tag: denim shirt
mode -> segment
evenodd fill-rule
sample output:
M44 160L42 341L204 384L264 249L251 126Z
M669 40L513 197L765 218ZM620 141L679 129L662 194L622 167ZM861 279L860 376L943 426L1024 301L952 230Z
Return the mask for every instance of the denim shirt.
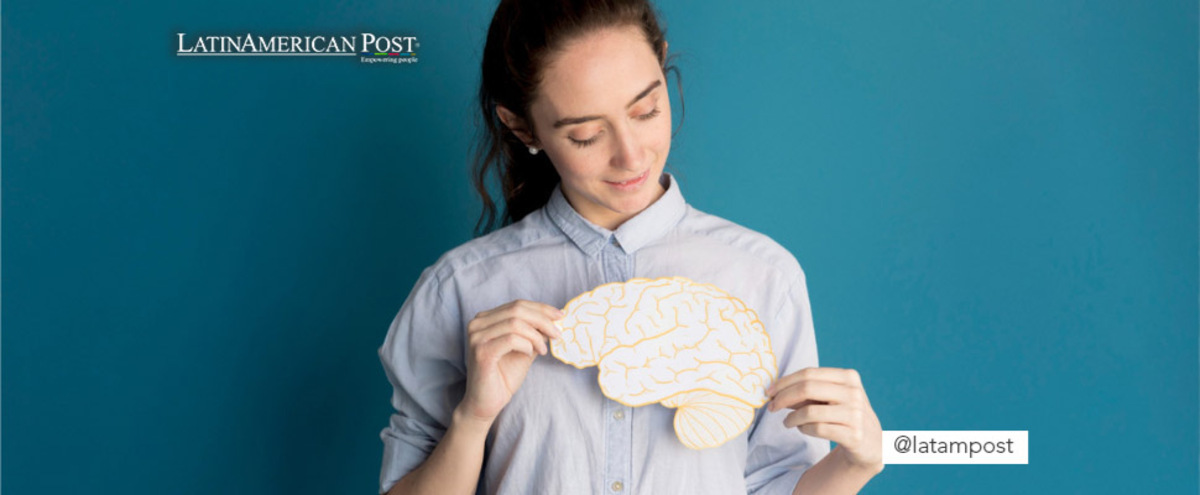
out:
M384 492L427 458L444 434L466 387L467 323L478 313L520 298L562 307L572 298L605 283L641 278L680 276L719 287L755 309L769 336L781 376L819 363L804 271L791 253L769 237L687 205L676 179L664 172L661 181L667 191L650 206L611 232L579 216L556 186L547 204L519 221L450 250L424 270L393 321L378 354L393 389L393 414L380 435L384 445L379 491ZM739 493L790 494L802 473L831 451L829 442L783 426L789 408L772 413L760 408L748 430L718 447L692 451L677 439L673 426L674 411L659 404L630 408L603 396L597 383L597 367L579 369L547 355L536 357L521 387L498 416L487 437L480 489L486 494L728 494Z

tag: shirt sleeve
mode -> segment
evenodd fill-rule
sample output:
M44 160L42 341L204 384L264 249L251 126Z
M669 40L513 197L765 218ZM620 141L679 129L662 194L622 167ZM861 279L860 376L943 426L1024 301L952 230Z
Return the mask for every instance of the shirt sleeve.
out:
M748 493L758 495L790 495L802 474L831 451L829 440L807 435L794 428L786 428L782 422L792 410L787 408L771 413L764 407L758 410L755 422L749 435L745 479ZM818 357L810 303L804 274L802 270L791 285L786 298L768 328L781 377L807 367L818 367Z
M380 493L386 493L398 480L424 462L446 432L454 409L462 398L465 384L465 370L462 344L463 324L457 308L457 298L450 285L436 277L436 265L425 269L393 321L378 354L393 391L391 402L394 409L387 426L379 433L384 445L380 478Z

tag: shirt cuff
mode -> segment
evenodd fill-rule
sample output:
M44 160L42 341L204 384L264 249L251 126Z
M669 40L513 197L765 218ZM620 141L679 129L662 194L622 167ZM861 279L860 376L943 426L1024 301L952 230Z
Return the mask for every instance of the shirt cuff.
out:
M380 478L380 493L385 494L397 482L404 476L418 467L428 457L429 453L415 444L425 443L429 440L410 437L396 431L389 427L382 430L380 434L384 447Z

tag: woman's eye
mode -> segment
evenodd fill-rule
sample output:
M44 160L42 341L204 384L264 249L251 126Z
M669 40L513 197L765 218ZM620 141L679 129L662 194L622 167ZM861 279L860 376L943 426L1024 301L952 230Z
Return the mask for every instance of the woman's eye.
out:
M659 109L655 108L650 112L646 114L636 117L640 120L648 120L658 116L660 112Z
M584 140L578 140L568 136L568 139L576 146L582 148L591 145L599 138L600 134L597 134L591 138ZM643 121L652 119L660 114L660 109L654 108L653 110L646 114L635 117L636 118Z
M577 140L568 136L568 139L576 146L582 148L590 145L594 143L598 138L599 134L586 140Z

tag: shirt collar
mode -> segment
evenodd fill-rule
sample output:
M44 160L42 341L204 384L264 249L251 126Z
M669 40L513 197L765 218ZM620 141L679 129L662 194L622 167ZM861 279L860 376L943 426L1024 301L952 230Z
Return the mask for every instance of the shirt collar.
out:
M611 237L615 237L621 248L627 253L633 253L650 242L660 238L683 218L686 211L686 204L678 184L669 173L663 171L660 182L666 190L659 199L642 211L622 224L614 231L610 231L583 218L567 201L561 190L561 181L553 190L545 208L550 218L576 245L590 257L595 255Z

